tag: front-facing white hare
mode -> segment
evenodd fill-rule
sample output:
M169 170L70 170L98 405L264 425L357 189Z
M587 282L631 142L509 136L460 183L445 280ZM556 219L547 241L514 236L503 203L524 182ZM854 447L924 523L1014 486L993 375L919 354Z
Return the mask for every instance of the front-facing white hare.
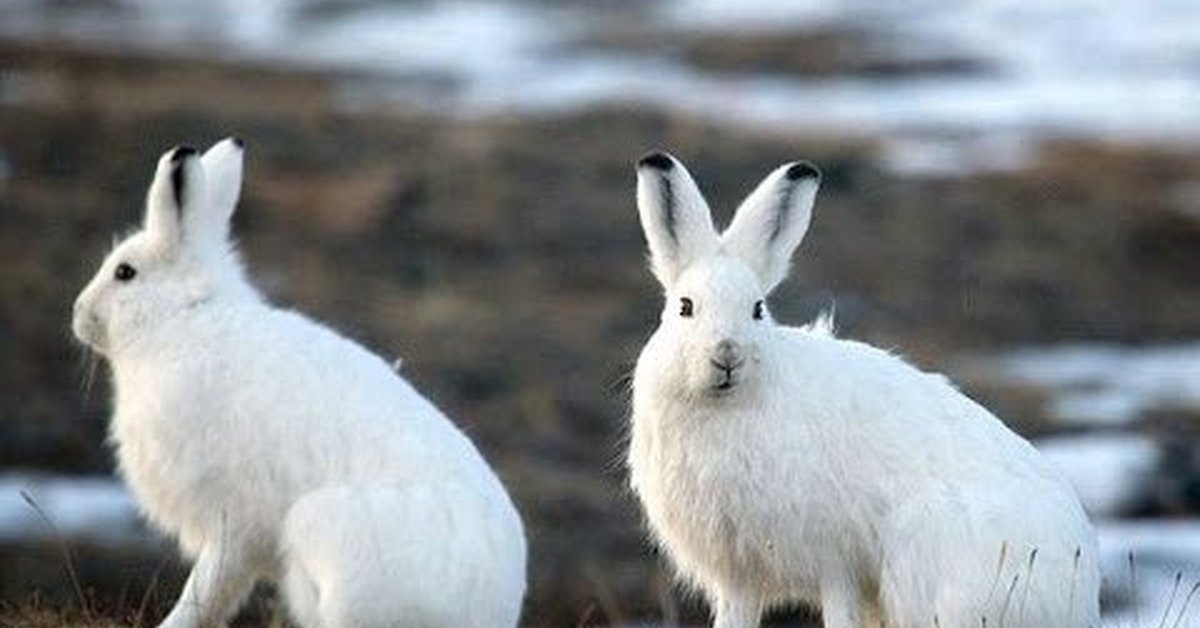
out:
M162 156L149 191L143 228L119 244L75 302L73 329L78 338L104 355L112 366L116 397L111 433L122 473L150 521L177 540L195 564L179 600L162 625L176 628L225 625L258 579L279 582L292 618L305 628L510 627L517 623L525 585L525 541L521 520L500 482L468 439L380 358L318 323L265 302L246 279L227 232L241 184L243 152L241 142L229 138L202 154L180 147Z
M628 460L632 482L654 533L683 578L710 598L718 628L756 627L764 610L793 601L820 607L826 628L886 627L891 628L1081 628L1099 625L1096 538L1073 490L1043 462L1031 446L939 375L921 372L894 355L862 343L835 338L823 323L800 329L778 325L771 318L763 300L786 275L790 258L807 230L820 175L809 163L788 164L773 172L741 205L728 229L718 235L705 202L683 165L664 153L654 153L638 162L638 207L655 274L666 290L660 326L640 354L634 377L632 432Z

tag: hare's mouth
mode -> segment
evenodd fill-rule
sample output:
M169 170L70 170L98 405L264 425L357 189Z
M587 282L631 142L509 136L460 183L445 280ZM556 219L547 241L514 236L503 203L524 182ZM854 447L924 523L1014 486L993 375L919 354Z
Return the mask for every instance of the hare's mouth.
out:
M726 372L721 377L710 389L714 396L724 396L732 393L737 388L738 384L732 373Z
M734 390L738 384L737 372L743 362L739 361L733 363L724 361L714 360L710 360L711 365L717 370L715 380L711 387L713 394L718 395L723 395L728 394Z

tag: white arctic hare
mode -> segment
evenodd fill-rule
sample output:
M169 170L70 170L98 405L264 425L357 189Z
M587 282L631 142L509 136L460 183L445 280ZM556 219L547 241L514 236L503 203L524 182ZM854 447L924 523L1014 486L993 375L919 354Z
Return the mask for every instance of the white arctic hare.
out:
M755 627L765 609L794 601L820 606L826 628L881 626L889 628L1078 628L1098 625L1098 574L1095 535L1073 491L1026 442L940 376L921 372L893 355L865 344L834 338L825 324L793 329L773 322L763 300L786 275L790 258L807 229L820 175L810 163L791 163L776 170L743 202L725 233L717 234L705 201L682 164L664 153L653 153L638 162L638 207L655 274L667 293L661 323L639 356L633 382L632 434L628 458L632 487L640 498L653 531L684 579L708 595L718 628Z
M318 323L265 303L245 277L227 232L242 182L242 143L227 138L202 155L181 147L162 156L149 191L143 229L117 245L76 301L72 328L79 339L106 356L113 370L116 398L111 433L122 473L150 521L177 540L195 564L177 604L162 625L174 628L221 625L233 614L257 579L279 582L292 617L304 627L491 628L516 625L525 588L525 541L521 520L500 482L468 439L380 358Z

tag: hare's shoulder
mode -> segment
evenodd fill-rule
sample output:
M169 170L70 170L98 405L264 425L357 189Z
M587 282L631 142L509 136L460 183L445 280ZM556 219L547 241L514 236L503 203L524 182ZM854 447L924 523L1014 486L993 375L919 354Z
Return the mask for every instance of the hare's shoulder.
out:
M335 328L300 311L276 307L263 303L236 303L215 307L209 312L190 321L191 332L182 335L192 336L205 346L244 356L254 362L255 357L263 359L285 359L291 364L301 364L307 360L322 360L337 359L349 361L380 360L374 353L358 342Z
M913 379L924 380L932 384L949 385L949 381L943 374L924 370L912 363L901 354L862 341L835 336L823 323L818 321L802 326L781 326L777 328L777 344L785 360L792 366L804 366L809 370L818 369L827 376L851 380L863 378L872 378L902 380Z

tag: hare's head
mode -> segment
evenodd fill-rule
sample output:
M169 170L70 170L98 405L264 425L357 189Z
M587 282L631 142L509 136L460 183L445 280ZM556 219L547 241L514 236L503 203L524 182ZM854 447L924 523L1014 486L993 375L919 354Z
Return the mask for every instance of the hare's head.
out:
M639 160L637 200L641 222L649 247L652 270L665 289L666 300L660 326L651 342L658 380L683 396L730 396L756 380L773 325L765 299L787 275L790 257L807 231L820 178L819 170L804 161L784 165L772 172L739 207L731 224L721 235L715 230L708 205L683 164L665 153L652 153Z
M113 350L131 340L149 326L214 299L251 293L228 235L229 224L241 187L243 152L241 140L232 138L219 142L202 155L187 147L174 148L161 157L147 196L143 227L116 245L75 301L72 328L77 338L99 352L110 356Z

